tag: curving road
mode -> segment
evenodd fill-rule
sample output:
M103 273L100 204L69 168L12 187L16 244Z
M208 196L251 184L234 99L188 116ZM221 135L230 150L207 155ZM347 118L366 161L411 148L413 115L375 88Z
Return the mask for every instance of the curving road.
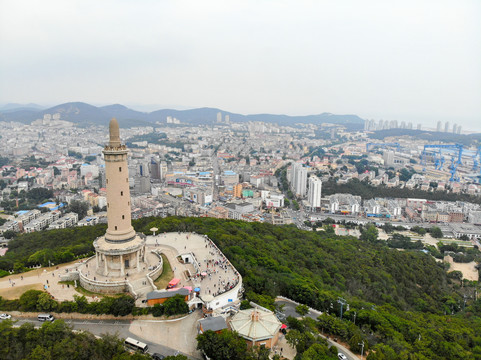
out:
M100 336L104 334L118 335L121 338L131 337L132 338L137 339L147 344L149 347L148 353L158 353L167 356L182 354L186 356L190 359L200 359L163 345L149 341L142 337L129 331L133 321L125 320L95 320L73 319L62 319L75 330L79 330L88 331L96 336ZM12 315L12 321L14 321L16 326L20 326L25 323L31 323L39 327L44 323L34 318L17 318ZM162 321L154 320L135 320L134 323L142 329L143 325L148 332L148 324L159 323Z
M300 304L290 300L279 298L277 298L275 302L278 305L284 305L283 310L277 314L281 321L289 316L296 317L301 316L296 312L295 307ZM349 360L359 360L360 358L348 349L342 345L329 339L325 336L321 334L318 334L322 337L326 339L331 346L335 346L338 350L339 353L343 353L347 358ZM319 311L312 309L310 309L306 316L315 319L322 313Z

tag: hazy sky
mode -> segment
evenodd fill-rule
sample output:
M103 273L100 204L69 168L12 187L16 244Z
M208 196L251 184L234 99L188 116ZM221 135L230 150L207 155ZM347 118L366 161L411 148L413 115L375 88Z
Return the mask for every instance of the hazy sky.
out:
M14 102L53 105L70 101L82 101L94 104L156 105L181 108L210 106L241 113L283 113L297 115L327 112L342 114L352 113L367 118L420 122L434 126L437 120L457 122L465 129L481 130L481 0L475 0L388 0L240 1L83 0L79 1L67 0L0 0L0 103Z

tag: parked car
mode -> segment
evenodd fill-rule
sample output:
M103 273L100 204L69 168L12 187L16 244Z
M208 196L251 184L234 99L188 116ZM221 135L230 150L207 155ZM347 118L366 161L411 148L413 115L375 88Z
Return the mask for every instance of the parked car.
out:
M49 321L51 322L55 320L55 318L50 314L39 314L37 318L38 318L38 320L42 322Z
M0 314L0 320L11 319L11 315L3 313L4 314Z
M157 360L161 360L165 358L166 357L158 353L153 353L152 355L152 359Z

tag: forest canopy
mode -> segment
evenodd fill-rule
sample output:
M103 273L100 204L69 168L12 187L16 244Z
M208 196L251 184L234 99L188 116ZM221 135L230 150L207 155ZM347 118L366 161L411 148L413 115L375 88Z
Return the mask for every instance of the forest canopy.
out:
M302 231L293 226L276 226L268 224L208 218L169 217L164 219L158 218L144 218L133 221L135 230L150 235L150 228L158 228L158 233L174 231L195 232L209 236L241 274L248 299L271 307L275 296L282 295L323 311L323 316L316 324L318 330L333 334L351 344L353 351L359 351L355 345L365 340L367 349L375 349L367 359L442 359L481 358L481 337L478 331L481 327L481 300L472 295L479 291L479 284L472 282L461 282L455 277L447 275L446 268L427 252L418 251L418 246L400 251L377 239L377 229L364 228L360 239L340 236L324 231ZM44 258L80 247L83 251L92 250L92 241L105 232L105 224L92 227L47 231L19 236L11 242L12 248L4 259L0 259L0 268L25 264L46 252ZM394 247L405 246L406 238L393 236L389 245ZM346 299L350 306L340 319L339 297ZM305 353L315 353L315 349L304 346ZM300 338L311 339L311 335L303 335L298 329ZM319 347L323 344L315 341L310 345Z

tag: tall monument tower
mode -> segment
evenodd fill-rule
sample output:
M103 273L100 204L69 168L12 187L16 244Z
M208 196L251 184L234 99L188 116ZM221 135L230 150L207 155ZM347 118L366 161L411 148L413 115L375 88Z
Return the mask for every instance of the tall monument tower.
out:
M141 234L136 233L131 224L131 217L130 194L128 176L128 151L126 146L121 144L120 140L118 123L116 119L111 119L109 126L110 139L103 151L105 162L106 185L107 191L107 208L108 228L105 235L96 239L94 243L96 255L97 274L109 277L122 277L134 273L140 272L145 265L145 237Z
M105 236L107 241L120 242L124 242L133 238L136 234L131 224L130 192L129 185L127 157L128 153L126 146L120 143L119 126L117 121L114 117L109 123L110 140L103 150L106 174L107 202L108 229Z

